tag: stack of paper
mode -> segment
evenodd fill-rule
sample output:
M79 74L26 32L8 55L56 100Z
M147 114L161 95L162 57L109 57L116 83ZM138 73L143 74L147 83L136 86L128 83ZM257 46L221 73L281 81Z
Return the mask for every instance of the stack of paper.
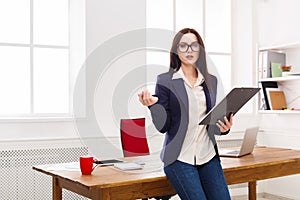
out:
M115 167L122 170L132 170L141 169L143 168L142 165L140 165L136 163L117 163L113 165L115 166L113 167Z
M79 162L72 162L68 163L61 163L49 165L46 169L50 171L80 171L80 166Z

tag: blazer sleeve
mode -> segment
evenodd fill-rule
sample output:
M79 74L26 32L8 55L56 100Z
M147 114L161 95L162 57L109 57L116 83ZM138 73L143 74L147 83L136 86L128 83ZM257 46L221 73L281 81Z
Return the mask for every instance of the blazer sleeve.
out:
M158 102L155 104L149 107L151 113L152 119L153 122L156 128L159 132L164 133L168 131L170 127L171 120L170 119L169 98L170 94L169 83L165 76L160 75L157 77L157 81L155 91L155 95L153 95L158 97Z

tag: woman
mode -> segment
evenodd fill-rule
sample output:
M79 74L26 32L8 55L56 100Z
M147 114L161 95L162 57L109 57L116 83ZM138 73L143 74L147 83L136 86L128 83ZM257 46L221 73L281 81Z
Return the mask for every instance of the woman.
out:
M153 123L160 132L166 133L165 140L161 156L164 163L164 170L166 175L182 200L226 200L230 199L229 192L220 162L214 134L227 134L232 126L233 116L228 119L224 116L224 121L218 121L216 125L198 125L201 118L215 105L217 89L217 79L213 75L209 74L207 69L204 44L198 32L193 29L185 28L177 33L174 38L170 54L170 68L169 72L159 75L157 79L155 94L153 96L146 90L139 94L139 100L143 105L148 106L151 112Z

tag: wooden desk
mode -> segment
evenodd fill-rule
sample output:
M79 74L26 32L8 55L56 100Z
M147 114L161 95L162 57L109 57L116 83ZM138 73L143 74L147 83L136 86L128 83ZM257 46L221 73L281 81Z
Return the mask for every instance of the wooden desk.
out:
M99 167L95 169L92 175L82 176L80 172L60 171L51 171L47 170L47 165L33 167L33 169L52 176L53 180L53 200L62 200L62 188L66 189L95 200L127 200L157 196L175 194L174 189L166 178L162 169L162 164L158 161L158 157L147 156L137 158L140 160L143 159L146 163L143 170L128 171L128 172L118 170L112 167ZM256 181L266 179L296 174L300 173L300 151L287 149L259 147L256 147L253 154L245 156L241 158L221 158L223 168L226 178L228 184L235 184L249 182L249 199L252 200L256 199Z

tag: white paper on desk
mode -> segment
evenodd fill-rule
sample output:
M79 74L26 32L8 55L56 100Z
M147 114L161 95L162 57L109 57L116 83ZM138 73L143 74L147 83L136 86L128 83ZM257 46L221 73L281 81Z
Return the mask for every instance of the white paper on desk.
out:
M143 167L142 165L135 163L127 162L129 163L118 163L114 164L114 168L115 167L122 170L133 170L142 169Z
M52 171L80 171L80 166L79 162L71 162L69 163L62 163L50 165L47 168L47 170Z

